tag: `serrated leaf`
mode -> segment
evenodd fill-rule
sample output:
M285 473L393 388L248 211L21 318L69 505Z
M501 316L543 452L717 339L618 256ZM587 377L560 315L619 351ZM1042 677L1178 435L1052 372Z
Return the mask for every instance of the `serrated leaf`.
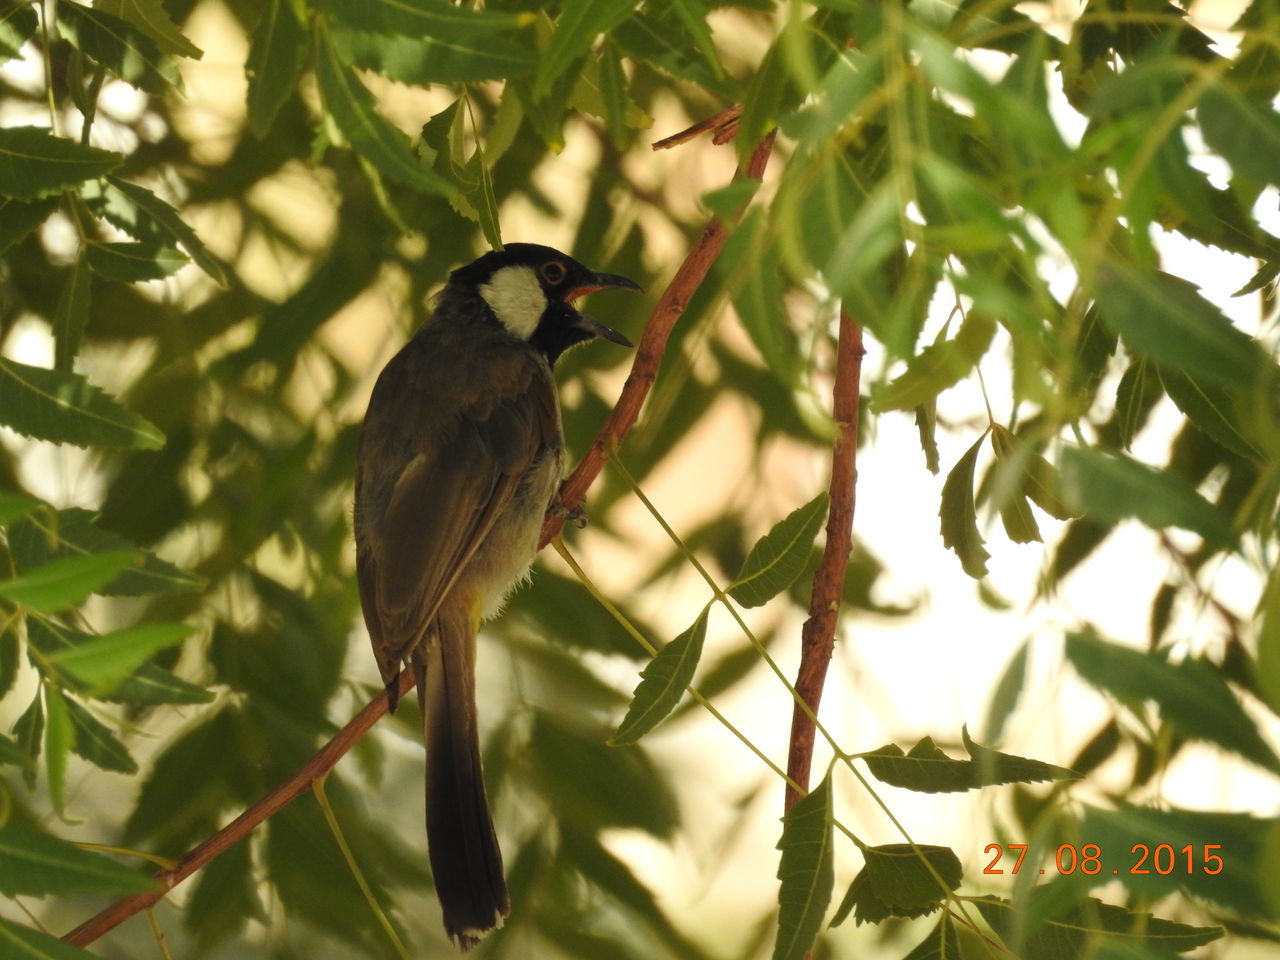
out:
M23 43L34 34L39 25L34 6L23 3L10 3L0 14L0 61L19 56Z
M92 242L86 245L85 254L88 264L96 274L106 279L123 283L130 283L161 279L171 275L189 262L189 258L173 247L157 243L143 242Z
M914 415L921 446L925 459L926 470L935 475L940 471L940 464L938 448L936 440L936 401L929 401L915 408Z
M13 730L16 741L26 757L23 767L23 778L28 790L34 791L37 778L37 764L42 749L44 729L44 718L43 699L38 691L32 701L14 725Z
M933 912L943 903L947 893L957 888L963 876L963 869L955 853L948 847L900 843L863 848L864 866L855 877L830 926L837 926L846 919L851 910L855 912L855 923L878 922L889 917L917 917ZM946 889L939 885L939 877Z
M49 199L28 203L13 199L0 199L0 255L2 255L36 229L58 205L56 199Z
M52 836L35 832L10 819L0 830L0 891L7 896L29 895L42 897L48 895L63 896L88 893L121 893L146 891L156 888L152 880L100 854L85 850ZM0 948L0 955L10 956Z
M985 431L952 468L943 486L939 516L941 520L941 535L945 546L955 551L968 575L976 579L984 577L987 573L986 562L990 555L984 548L984 542L977 526L973 488L977 456L986 437Z
M1038 904L1055 894L1051 885L1032 887L1028 899L1034 906L1021 905L1018 909L1008 901L994 896L976 897L970 900L1006 944L1021 956L1034 957L1038 960L1076 960L1085 954L1087 944L1099 937L1122 942L1148 945L1177 953L1193 949L1223 936L1222 927L1195 927L1129 911L1092 898L1084 898L1048 919L1034 932L1023 938L1018 937L1023 911L1037 912Z
M864 760L874 776L883 782L915 791L930 793L963 791L989 785L1074 779L1079 778L1073 771L1047 763L991 750L971 740L965 730L962 739L970 755L970 760L955 760L939 749L930 737L921 738L907 754L897 745L889 744L874 751L857 755Z
M197 265L216 282L225 287L229 282L228 272L225 264L208 250L193 229L183 220L179 212L147 188L109 175L106 179L108 193L113 190L119 192L153 223L160 233L182 246Z
M73 734L71 748L73 752L104 770L129 774L137 773L138 767L127 749L108 727L99 721L84 707L72 699L65 699L64 703Z
M527 13L512 13L494 10L480 10L457 6L444 0L370 0L357 4L342 0L316 0L314 6L333 16L338 22L376 34L459 39L513 30L528 24L532 17Z
M1280 185L1280 169L1274 161L1280 154L1280 118L1268 97L1265 102L1249 97L1241 91L1224 83L1218 83L1205 90L1196 109L1197 119L1206 143L1228 161L1235 175L1248 178L1262 184Z
M1140 429L1144 426L1161 394L1161 390L1153 366L1140 356L1133 361L1122 376L1116 392L1116 411L1114 417L1117 426L1120 446L1127 450Z
M95 0L94 9L114 16L131 24L142 33L149 37L166 53L199 60L203 52L181 33L161 4L161 0Z
M139 551L112 551L103 554L62 557L7 580L0 581L0 595L15 603L41 613L52 614L78 604L140 559Z
M715 77L720 78L724 73L707 21L708 7L702 0L669 0L671 9L692 37L696 48Z
M629 101L627 94L627 83L616 44L608 40L602 47L600 59L600 90L603 115L612 145L620 152L626 147L629 130L627 116Z
M371 94L341 61L329 33L322 30L317 34L316 55L316 71L326 108L359 156L368 161L382 174L397 182L428 194L449 196L455 189L414 155L404 134L375 111Z
M61 814L64 808L67 764L75 737L74 730L62 691L55 684L43 683L45 709L44 742L45 767L50 801L55 811Z
M1081 514L1062 500L1059 490L1060 485L1056 468L1036 452L1026 440L1014 436L1001 424L992 424L992 445L999 464L1018 475L1013 487L1051 516L1061 521L1077 518Z
M68 282L62 291L55 309L53 324L55 340L55 370L69 372L79 348L88 319L90 303L90 273L86 257L82 254L77 259Z
M470 83L527 76L532 73L537 61L536 53L528 46L491 32L445 37L394 35L355 29L335 29L333 36L335 46L345 60L362 68L372 70L392 80L422 86L438 83Z
M632 701L624 718L610 742L619 746L634 743L651 730L670 714L691 682L702 653L710 607L704 608L693 624L672 641L664 646L641 672L641 680L635 689Z
M829 773L819 785L793 805L784 816L782 835L777 846L781 853L777 876L781 882L779 893L778 933L771 960L801 960L813 946L830 902L834 881L832 827L833 819L830 777Z
M95 955L35 929L24 927L0 918L0 955L9 960L93 960Z
M1258 614L1257 651L1255 665L1255 672L1262 698L1276 715L1280 716L1280 567L1274 567L1270 573L1266 586L1259 601Z
M92 8L73 2L66 2L58 5L57 14L61 35L90 60L104 67L117 77L134 86L155 94L163 94L170 88L180 88L180 76L172 60L161 52L154 41L127 22L106 12L102 5Z
M1219 671L1209 664L1191 657L1172 664L1158 653L1147 653L1107 642L1091 634L1070 633L1066 642L1066 657L1081 676L1093 686L1131 705L1149 701L1156 704L1163 719L1185 737L1212 743L1231 751L1274 773L1280 773L1280 759L1262 737Z
M736 578L726 591L736 602L746 607L758 607L789 587L804 570L815 538L827 514L830 497L825 491L803 506L798 508L781 521L752 548Z
M928 936L915 947L903 960L957 960L961 957L959 940L949 916L944 914Z
M150 422L118 405L114 400L77 374L31 366L0 357L0 422L25 436L84 447L94 446L157 449L164 445L164 435Z
M156 652L179 643L194 631L192 627L179 623L151 623L117 631L96 637L89 641L53 654L50 659L55 665L86 685L91 696L100 697L112 692Z
M1201 535L1207 543L1220 547L1236 542L1230 519L1179 476L1169 471L1158 470L1122 455L1065 443L1062 450L1062 494L1065 502L1094 519L1114 521L1134 517L1155 530L1171 526L1190 530Z
M560 7L560 12L549 42L539 58L533 80L532 92L535 100L541 100L550 92L554 83L566 72L573 61L585 55L597 36L612 29L629 17L635 6L632 0L566 0Z
M872 411L908 410L936 398L938 394L957 383L971 372L991 344L996 328L995 320L978 310L969 310L954 337L946 341L941 338L923 349L908 362L907 369L892 381L872 390Z
M31 126L0 129L0 195L23 200L33 200L53 194L109 172L123 160L122 155L75 143L52 135L47 129Z
M1241 402L1233 392L1217 384L1201 380L1173 370L1159 370L1161 385L1175 405L1199 428L1225 448L1253 460L1263 460L1263 449L1252 435L1249 427L1253 412L1252 405Z
M306 30L290 0L268 0L252 36L245 68L248 84L247 108L249 128L259 140L265 138L282 106L294 88L301 71L308 50Z
M731 295L735 310L749 336L759 351L766 367L790 387L799 388L804 364L796 338L789 324L784 299L785 286L778 259L770 253L772 242L768 232L768 221L763 210L759 207L748 210L727 240L718 263Z
M1025 639L1008 663L999 680L989 702L983 730L984 739L994 742L1000 739L1006 722L1016 706L1026 683L1026 674L1030 642Z

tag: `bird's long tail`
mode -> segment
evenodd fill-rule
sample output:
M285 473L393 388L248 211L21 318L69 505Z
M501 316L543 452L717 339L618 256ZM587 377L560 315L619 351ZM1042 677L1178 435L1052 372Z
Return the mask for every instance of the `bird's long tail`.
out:
M467 612L443 609L437 617L435 638L429 638L414 657L427 753L426 790L426 816L430 862L447 933L464 949L476 945L486 932L500 925L510 908L500 852L486 796L481 766L475 699L475 629Z

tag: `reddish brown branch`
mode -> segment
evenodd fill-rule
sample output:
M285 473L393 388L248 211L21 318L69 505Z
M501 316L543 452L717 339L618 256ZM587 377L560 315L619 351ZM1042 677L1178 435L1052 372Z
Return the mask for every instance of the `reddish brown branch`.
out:
M368 731L387 711L387 696L380 691L349 723L284 783L249 807L233 821L184 855L175 867L161 871L154 876L159 890L123 898L65 935L62 940L81 947L88 945L133 915L150 907L180 883L238 842L295 798L310 789L313 782L328 772ZM413 670L407 669L398 677L401 697L414 687L415 681Z
M727 237L727 227L721 220L711 219L653 309L637 349L633 365L618 400L589 450L561 487L560 498L561 509L549 514L543 526L539 547L545 546L562 529L566 515L579 507L586 491L600 472L612 451L637 421L642 406L655 380L671 331L718 256ZM734 179L744 176L758 181L762 178L775 136L771 130L755 147L744 169L740 168Z
M833 450L826 546L814 581L809 614L802 631L801 661L795 684L798 694L815 716L818 710L832 653L847 563L852 547L852 522L856 497L858 424L861 363L864 352L861 327L846 313L841 312L832 410L838 430ZM787 772L793 782L808 790L815 735L815 724L798 704L793 709ZM788 808L804 795L788 785L785 804Z
M731 104L713 116L698 122L679 132L653 143L651 148L656 151L675 147L695 138L708 130L713 131L713 144L722 144L733 138L736 134L741 113L741 105Z

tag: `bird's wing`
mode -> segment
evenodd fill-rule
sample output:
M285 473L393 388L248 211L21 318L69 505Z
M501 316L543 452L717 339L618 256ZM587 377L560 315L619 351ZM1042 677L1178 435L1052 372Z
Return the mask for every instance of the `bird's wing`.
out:
M424 438L414 429L421 403L403 392L375 435L375 445L408 451L385 501L385 509L371 517L358 560L361 597L376 657L385 683L395 678L400 664L423 638L442 601L510 501L522 477L558 438L559 427L553 384L535 357L522 352L492 359L495 368L465 384L458 416L433 438Z

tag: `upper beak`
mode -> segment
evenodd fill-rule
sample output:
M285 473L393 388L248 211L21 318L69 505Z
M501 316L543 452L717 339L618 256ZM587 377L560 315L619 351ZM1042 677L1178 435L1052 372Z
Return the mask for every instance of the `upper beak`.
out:
M637 283L624 276L604 273L596 273L591 275L586 283L569 291L565 298L566 302L571 302L578 298L603 289L627 289L637 291L643 290ZM621 333L593 318L584 314L579 314L578 326L594 335L623 346L633 347L632 342Z

